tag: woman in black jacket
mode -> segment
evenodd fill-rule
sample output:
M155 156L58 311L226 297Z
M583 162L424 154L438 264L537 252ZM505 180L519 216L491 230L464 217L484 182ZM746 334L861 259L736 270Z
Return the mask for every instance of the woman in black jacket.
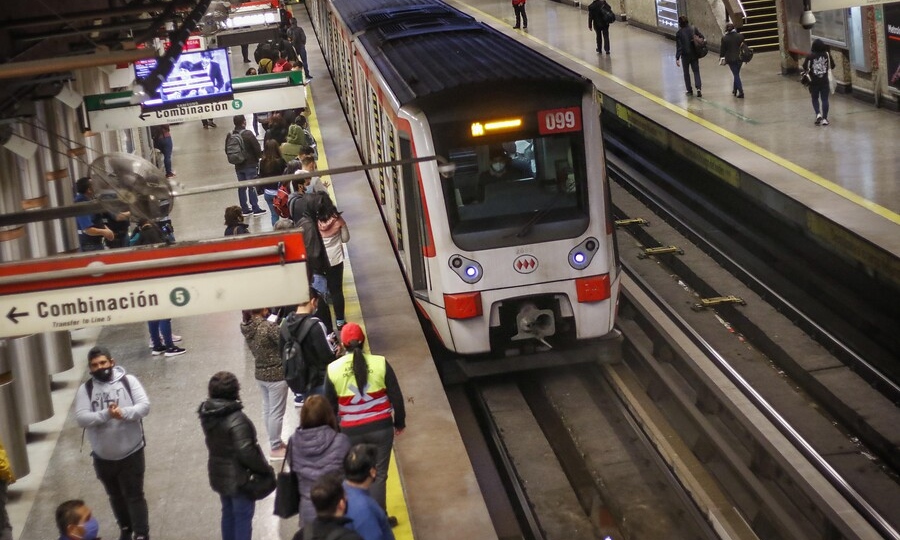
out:
M274 478L274 471L268 463L257 442L255 429L251 421L242 411L243 406L239 398L240 385L235 375L222 370L211 377L208 388L209 399L201 404L198 411L209 453L208 468L209 481L213 490L219 494L222 504L221 531L223 540L252 540L252 521L255 509L255 501L247 492L251 475L268 475Z

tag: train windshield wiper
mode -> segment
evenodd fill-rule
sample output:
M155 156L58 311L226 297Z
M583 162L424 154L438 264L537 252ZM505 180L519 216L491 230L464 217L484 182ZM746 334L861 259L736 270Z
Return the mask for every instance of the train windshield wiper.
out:
M561 195L557 193L547 206L536 212L528 222L517 232L515 236L520 238L528 235L532 230L534 225L548 214Z

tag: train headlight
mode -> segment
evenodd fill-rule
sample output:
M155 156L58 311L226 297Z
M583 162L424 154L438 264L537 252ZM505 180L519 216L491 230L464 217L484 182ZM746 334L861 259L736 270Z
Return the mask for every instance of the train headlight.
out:
M471 284L477 283L482 278L483 272L483 268L478 262L459 255L453 255L449 260L449 267L465 282Z
M589 237L570 250L568 255L568 259L570 266L577 270L583 270L589 266L594 256L598 252L599 242L594 237Z

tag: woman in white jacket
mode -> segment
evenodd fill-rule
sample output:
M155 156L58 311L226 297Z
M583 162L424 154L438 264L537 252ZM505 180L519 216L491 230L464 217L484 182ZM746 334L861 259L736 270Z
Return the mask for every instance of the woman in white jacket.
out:
M324 244L330 266L325 275L336 322L336 332L340 331L346 322L345 315L345 301L343 291L343 281L344 255L343 244L348 242L350 238L348 226L329 197L322 197L322 206L318 214L318 228Z

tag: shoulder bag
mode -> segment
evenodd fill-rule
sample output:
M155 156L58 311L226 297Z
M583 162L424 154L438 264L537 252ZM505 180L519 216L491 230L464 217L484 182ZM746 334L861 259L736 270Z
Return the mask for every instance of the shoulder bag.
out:
M295 516L299 513L300 499L299 484L299 480L296 474L290 470L285 472L285 463L287 463L291 455L291 442L289 441L286 450L285 457L277 477L277 485L275 493L274 514L279 517L285 519Z
M248 480L245 484L241 486L240 491L249 498L256 501L263 499L270 495L276 489L276 475L271 465L266 473L251 472Z

